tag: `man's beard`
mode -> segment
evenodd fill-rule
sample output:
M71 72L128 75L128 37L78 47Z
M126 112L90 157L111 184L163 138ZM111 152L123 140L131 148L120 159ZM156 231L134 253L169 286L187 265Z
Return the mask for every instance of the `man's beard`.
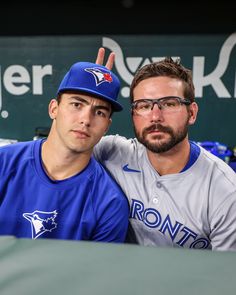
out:
M144 129L141 134L139 134L134 125L134 129L135 135L139 142L143 144L147 149L154 153L161 153L169 151L171 149L179 143L185 139L188 133L188 122L186 122L184 126L180 131L179 129L176 133L171 127L166 127L161 125L157 123L152 125L147 128ZM146 139L148 133L153 130L157 130L170 135L170 138L166 141L162 143L161 143L159 139L159 135L153 136L153 137L155 141L156 142L152 143Z

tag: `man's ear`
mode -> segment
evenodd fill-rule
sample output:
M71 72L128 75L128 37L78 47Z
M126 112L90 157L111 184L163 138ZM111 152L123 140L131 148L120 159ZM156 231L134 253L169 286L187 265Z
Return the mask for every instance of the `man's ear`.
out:
M197 116L198 110L198 106L196 102L193 102L189 107L189 125L193 125L195 123Z
M48 108L48 112L51 119L55 119L57 115L58 107L58 101L56 99L52 99L49 104Z

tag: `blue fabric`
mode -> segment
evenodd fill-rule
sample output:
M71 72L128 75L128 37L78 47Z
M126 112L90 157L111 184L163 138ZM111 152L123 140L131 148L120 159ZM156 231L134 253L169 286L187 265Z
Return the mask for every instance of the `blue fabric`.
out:
M231 161L233 162L229 162L229 166L236 172L236 160L235 162Z
M109 241L120 242L124 241L128 224L128 203L126 198L121 190L104 169L93 157L87 167L80 173L63 181L54 181L49 178L42 167L41 158L41 148L42 140L38 140L22 143L18 143L6 146L0 148L0 235L12 235L22 238L47 238L60 239L83 240Z
M86 62L78 62L74 64L66 74L61 82L57 93L64 92L69 90L73 90L80 91L101 97L102 99L106 100L112 104L114 111L121 111L123 108L117 100L120 88L120 82L118 78L114 73L109 70L104 66L92 63Z

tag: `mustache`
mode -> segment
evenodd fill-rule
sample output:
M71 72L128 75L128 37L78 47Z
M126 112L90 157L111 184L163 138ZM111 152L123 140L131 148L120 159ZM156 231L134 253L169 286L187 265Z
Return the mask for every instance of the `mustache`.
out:
M148 133L152 131L157 130L162 132L171 133L172 135L173 130L172 132L172 128L165 126L162 125L158 123L154 124L152 124L152 125L148 127L143 130L143 133Z

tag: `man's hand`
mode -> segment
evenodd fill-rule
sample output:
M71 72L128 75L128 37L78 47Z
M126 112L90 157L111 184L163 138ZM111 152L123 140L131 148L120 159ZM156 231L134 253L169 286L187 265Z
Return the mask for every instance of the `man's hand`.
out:
M96 57L96 62L95 62L96 64L103 65L104 61L105 53L105 49L102 47L100 47L98 51L97 58ZM115 53L113 52L111 52L108 57L107 61L105 65L105 67L109 69L110 70L111 70L114 64L115 57Z

